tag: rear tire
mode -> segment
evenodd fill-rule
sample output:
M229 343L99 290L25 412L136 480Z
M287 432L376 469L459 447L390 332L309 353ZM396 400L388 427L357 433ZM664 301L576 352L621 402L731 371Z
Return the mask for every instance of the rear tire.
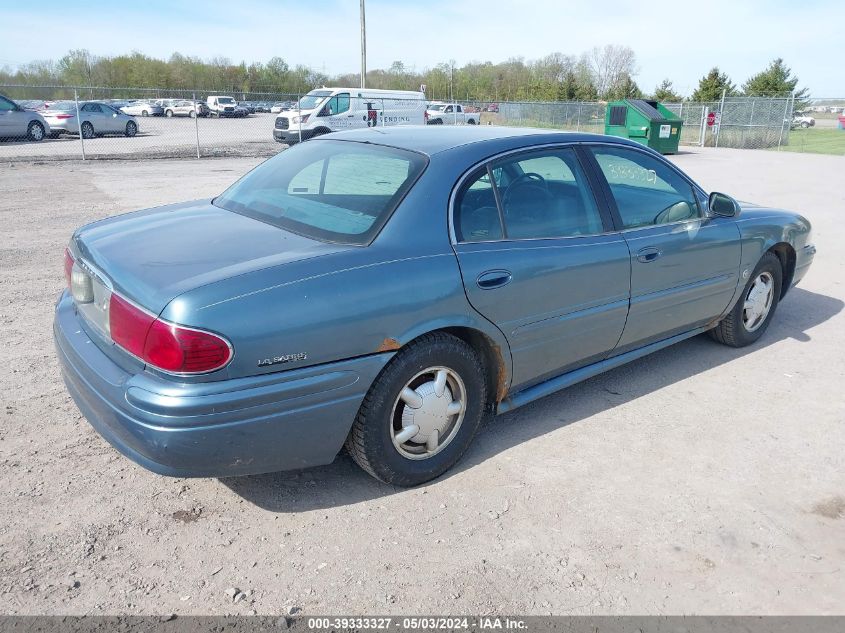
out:
M357 464L376 479L398 486L415 486L436 478L452 467L465 452L481 424L487 400L485 370L476 352L462 340L441 331L423 336L400 350L374 381L361 406L346 442L346 448Z
M141 115L143 117L147 117L149 116L149 112L146 110L142 110Z
M45 138L45 131L44 127L40 122L36 121L31 121L28 127L26 138L31 141L35 142L39 142Z
M708 332L713 339L723 344L734 347L744 347L757 341L767 329L776 310L781 294L783 272L780 260L774 253L768 252L761 259L748 281L735 305L725 318L713 329Z
M83 139L93 139L95 135L95 131L93 126L90 122L86 121L81 124L81 135Z
M196 118L196 115L197 117L196 111L190 111L189 113L189 117L192 118Z

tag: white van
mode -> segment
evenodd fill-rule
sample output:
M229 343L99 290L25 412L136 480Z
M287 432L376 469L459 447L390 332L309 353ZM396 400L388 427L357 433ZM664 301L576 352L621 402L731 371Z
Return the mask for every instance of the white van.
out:
M207 97L207 101L206 104L210 112L211 116L218 117L234 117L239 115L236 110L237 104L234 98L230 96L211 95Z
M350 88L322 88L313 90L303 97L293 109L282 112L276 117L273 138L280 143L291 144L330 132L358 128L391 125L424 125L426 118L426 101L423 92Z

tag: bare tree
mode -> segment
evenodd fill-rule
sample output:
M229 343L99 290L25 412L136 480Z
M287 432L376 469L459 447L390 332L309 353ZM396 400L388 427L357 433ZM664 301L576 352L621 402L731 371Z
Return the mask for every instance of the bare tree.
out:
M591 71L593 83L602 98L611 93L618 92L622 85L638 73L635 53L631 47L609 44L602 47L595 47L584 55L583 61Z

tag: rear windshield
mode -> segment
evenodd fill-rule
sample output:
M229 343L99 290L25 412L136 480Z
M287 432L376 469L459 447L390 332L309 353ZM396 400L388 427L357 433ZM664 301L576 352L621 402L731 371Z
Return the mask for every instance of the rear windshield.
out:
M257 167L212 202L216 206L269 223L284 229L323 241L361 245L369 243L425 168L426 160L422 154L378 145L341 141L319 140L310 141L287 150Z

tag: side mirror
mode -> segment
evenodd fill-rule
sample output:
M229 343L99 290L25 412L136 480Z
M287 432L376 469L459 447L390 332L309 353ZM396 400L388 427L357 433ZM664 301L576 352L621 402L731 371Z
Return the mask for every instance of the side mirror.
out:
M329 108L325 107L319 112L318 116L322 117L327 116L328 116L328 109Z
M718 192L713 192L709 195L708 204L708 209L711 215L723 217L736 217L740 212L740 207L737 201L729 195Z

